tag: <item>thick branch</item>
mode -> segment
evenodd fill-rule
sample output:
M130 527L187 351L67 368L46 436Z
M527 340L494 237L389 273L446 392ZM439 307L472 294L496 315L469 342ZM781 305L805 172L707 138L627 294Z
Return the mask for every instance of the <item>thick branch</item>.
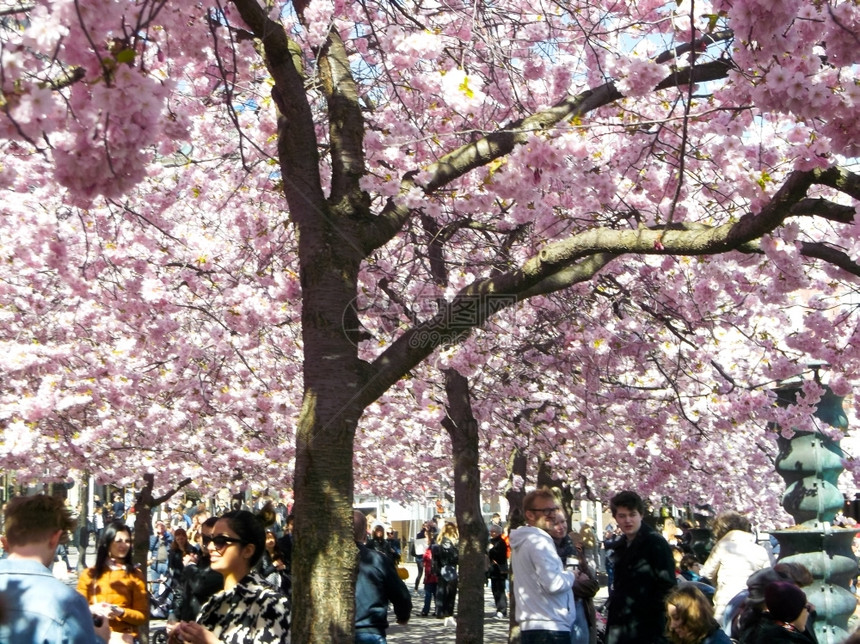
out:
M266 65L273 79L272 97L278 109L278 153L285 193L292 215L301 225L303 215L314 216L325 210L324 197L319 174L319 160L316 135L311 109L304 88L304 80L293 59L290 42L281 24L270 19L257 0L233 0L243 20L261 44Z
M180 482L176 487L166 492L162 495L158 497L153 499L153 505L156 506L160 505L170 499L184 487L188 485L192 482L192 479L189 477Z
M349 195L359 193L358 181L365 173L365 160L363 150L364 122L361 112L357 88L352 74L346 49L337 31L333 29L330 33L328 42L320 58L320 75L328 104L332 167L331 200L337 202Z
M789 217L802 215L798 212L800 203L809 208L818 201L804 198L812 184L838 185L849 188L856 185L858 176L834 167L824 171L794 172L766 206L757 214L749 213L736 222L713 227L681 222L668 229L661 227L634 230L592 229L548 245L517 269L476 282L464 288L431 319L406 331L370 366L366 385L359 397L371 402L381 395L405 373L424 359L438 346L458 341L472 329L480 326L492 315L534 295L552 292L589 279L613 259L623 254L715 255L731 251L760 252L758 240L778 227ZM847 257L840 258L839 252L822 245L812 245L804 250L812 257L820 257L856 275L857 266Z
M804 199L791 209L791 215L806 216L813 215L825 219L839 223L848 224L852 223L856 214L855 208L850 206L835 203L821 198L815 199Z
M518 299L523 300L538 295L543 295L559 291L578 283L590 280L604 267L617 257L617 254L607 253L598 253L584 259L573 266L565 267L542 280L537 284L519 294Z
M805 257L819 259L842 269L847 273L860 277L860 264L853 260L844 252L822 243L802 242L800 245L800 254Z
M665 51L657 56L653 61L659 64L664 64L683 55L692 51L698 51L712 44L719 42L725 42L733 39L734 35L731 30L723 30L716 32L707 34L691 42L687 42L669 50Z
M27 13L31 11L35 8L36 4L23 4L21 5L0 9L0 17L4 17L6 16Z
M70 86L77 82L81 81L86 76L86 70L82 67L74 67L55 78L51 78L47 83L47 86L56 91Z

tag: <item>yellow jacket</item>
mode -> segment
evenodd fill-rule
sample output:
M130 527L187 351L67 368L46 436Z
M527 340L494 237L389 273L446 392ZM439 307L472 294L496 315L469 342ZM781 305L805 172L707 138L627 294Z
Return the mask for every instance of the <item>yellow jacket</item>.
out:
M139 572L129 573L124 569L107 571L97 579L93 579L94 569L90 568L81 573L76 590L86 597L90 605L102 602L114 604L124 609L124 614L119 618L109 620L110 630L116 632L137 634L139 626L146 620L149 609L149 600L143 575Z

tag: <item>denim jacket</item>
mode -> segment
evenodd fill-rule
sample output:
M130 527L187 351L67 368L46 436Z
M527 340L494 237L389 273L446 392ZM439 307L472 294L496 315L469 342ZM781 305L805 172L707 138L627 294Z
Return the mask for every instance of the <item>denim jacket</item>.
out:
M95 634L93 618L85 598L73 589L54 577L48 568L36 561L11 558L0 560L0 593L5 601L8 618L0 627L0 644L104 644L103 640Z

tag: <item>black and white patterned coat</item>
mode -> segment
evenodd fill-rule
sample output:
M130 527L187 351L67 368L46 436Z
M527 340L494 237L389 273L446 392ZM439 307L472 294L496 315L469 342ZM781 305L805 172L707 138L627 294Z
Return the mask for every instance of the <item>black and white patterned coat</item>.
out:
M283 643L288 641L289 621L289 603L285 595L269 586L256 574L252 573L243 578L235 587L228 591L222 590L211 597L202 608L197 622L213 632L220 642L227 644L264 644Z

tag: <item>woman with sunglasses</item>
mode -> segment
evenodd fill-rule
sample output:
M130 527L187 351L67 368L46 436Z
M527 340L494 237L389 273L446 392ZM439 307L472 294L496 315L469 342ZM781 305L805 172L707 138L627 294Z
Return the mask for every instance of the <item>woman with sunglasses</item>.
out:
M262 642L286 642L289 628L289 610L287 598L280 592L268 586L258 573L252 571L265 551L265 531L262 522L252 512L237 510L223 515L216 523L207 546L210 556L210 568L222 574L224 579L224 589L213 596L202 608L195 622L180 622L170 634L170 643L203 644L256 644Z
M97 550L95 565L81 573L76 590L86 597L94 614L108 619L112 634L110 643L119 642L132 643L137 636L139 627L146 619L149 608L149 600L143 575L135 567L132 561L131 528L120 522L113 522L105 529Z

